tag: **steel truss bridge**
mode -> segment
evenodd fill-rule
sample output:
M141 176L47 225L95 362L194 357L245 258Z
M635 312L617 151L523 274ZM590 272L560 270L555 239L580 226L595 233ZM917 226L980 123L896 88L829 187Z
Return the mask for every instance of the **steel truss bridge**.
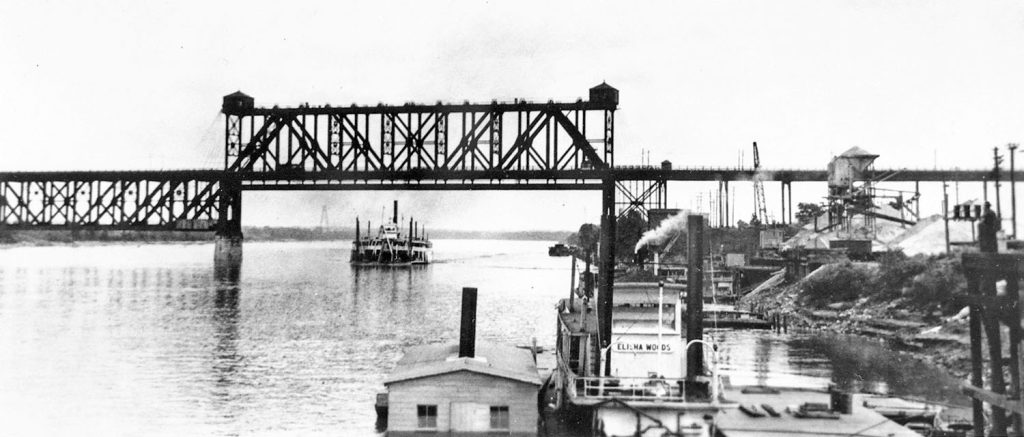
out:
M90 228L154 230L213 231L223 237L241 240L242 192L264 190L600 190L602 194L599 310L602 322L602 344L607 347L610 336L611 293L616 219L634 211L646 217L647 210L667 207L667 181L721 181L749 181L756 176L753 168L680 168L640 166L614 166L614 114L618 104L618 91L604 83L590 89L589 99L566 103L513 101L478 104L420 104L335 107L302 105L288 108L256 108L253 98L239 92L224 97L222 109L225 116L224 165L222 169L160 171L77 171L0 173L0 229L67 229ZM992 176L989 170L874 170L888 181L986 181ZM762 170L756 175L767 181L780 181L784 191L792 182L827 181L825 170Z
M667 207L666 183L670 181L713 181L736 182L750 181L755 175L754 169L715 168L697 169L665 169L649 167L616 167L611 169L545 170L470 170L418 169L386 171L306 170L244 171L214 170L22 172L0 173L0 224L10 229L37 228L92 228L235 232L241 218L241 191L313 190L602 190L608 182L614 185L616 218L635 210L645 216L648 209ZM992 173L986 170L875 170L893 174L886 182L987 181ZM828 180L826 172L817 170L777 170L768 172L767 181L777 181L786 186L792 182L820 182ZM1017 172L1016 178L1024 178L1024 172Z

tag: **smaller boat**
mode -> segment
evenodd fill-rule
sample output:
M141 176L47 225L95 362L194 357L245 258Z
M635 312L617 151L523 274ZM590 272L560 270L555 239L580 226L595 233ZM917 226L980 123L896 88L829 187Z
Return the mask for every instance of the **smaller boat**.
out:
M751 312L736 309L734 305L720 304L705 304L703 308L704 317L701 324L706 328L755 329L772 329L771 322L768 321Z
M393 217L390 222L380 226L376 236L370 236L370 223L367 223L367 236L361 236L361 226L358 217L356 221L356 237L352 245L350 263L354 265L403 265L426 264L430 263L432 258L432 244L426 236L426 232L410 216L408 232L403 235L399 229L398 216L398 202L394 201Z
M548 251L548 255L552 257L563 257L571 255L571 251L569 247L562 243L557 243L552 246L550 246Z

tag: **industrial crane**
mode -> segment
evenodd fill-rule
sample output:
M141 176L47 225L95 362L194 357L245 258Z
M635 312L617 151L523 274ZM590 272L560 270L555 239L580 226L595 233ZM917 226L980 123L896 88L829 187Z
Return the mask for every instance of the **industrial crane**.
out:
M767 225L769 221L766 204L762 176L760 173L760 164L758 148L756 142L753 142L753 152L754 172L753 179L755 200L755 215L758 221L763 225Z

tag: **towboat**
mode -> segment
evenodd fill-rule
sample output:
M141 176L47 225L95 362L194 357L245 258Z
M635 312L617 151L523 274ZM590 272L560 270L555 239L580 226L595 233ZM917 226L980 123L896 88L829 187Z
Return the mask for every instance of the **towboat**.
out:
M717 371L717 348L697 330L695 340L685 340L695 326L707 327L707 312L702 322L686 316L685 291L673 284L641 283L615 283L611 316L611 337L606 347L601 347L598 309L583 291L559 301L555 353L555 369L547 383L544 398L560 422L589 424L589 436L716 436L734 437L812 435L821 432L831 435L881 435L899 437L917 436L915 432L862 405L861 396L820 389L734 386ZM687 370L687 350L697 345L703 346L702 366ZM714 312L727 311L712 304L704 306ZM856 434L869 426L873 434Z
M683 364L685 352L685 331L678 291L660 289L654 284L616 284L610 344L607 348L600 348L597 311L592 302L581 296L561 300L558 305L558 330L556 340L556 369L549 385L555 392L553 399L555 409L590 418L593 435L633 435L642 427L657 434L705 436L712 436L712 418L725 406L720 403L720 382L715 373L697 372L687 378Z

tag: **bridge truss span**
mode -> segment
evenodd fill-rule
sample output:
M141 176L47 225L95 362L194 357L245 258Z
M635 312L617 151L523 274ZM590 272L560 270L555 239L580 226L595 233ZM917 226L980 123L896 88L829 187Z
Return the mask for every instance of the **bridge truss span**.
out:
M225 96L222 111L225 115L225 170L234 172L323 171L363 171L462 170L466 171L537 170L555 171L608 168L614 164L614 112L617 106L617 90L613 97L591 89L591 100L572 103L529 103L453 104L387 106L313 107L307 105L291 108L256 108L252 98L240 93Z
M222 180L213 176L222 172L156 172L81 172L17 173L0 175L0 225L10 228L91 228L149 230L218 231L228 229L238 221L241 195L237 182Z

